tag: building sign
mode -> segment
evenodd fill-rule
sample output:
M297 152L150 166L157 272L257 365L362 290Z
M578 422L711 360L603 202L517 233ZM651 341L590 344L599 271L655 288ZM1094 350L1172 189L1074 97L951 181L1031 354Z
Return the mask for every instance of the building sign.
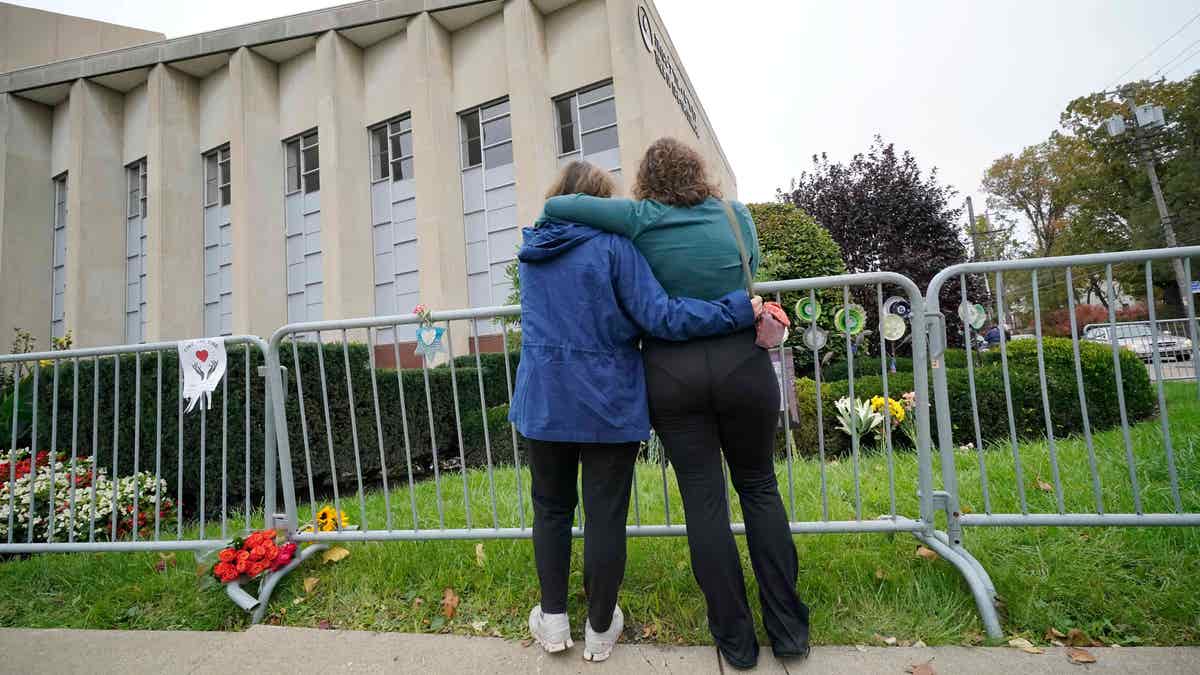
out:
M682 76L682 70L674 60L661 37L661 30L657 30L645 5L640 5L638 9L638 23L644 45L654 56L657 67L697 137L699 137L698 116L694 97Z

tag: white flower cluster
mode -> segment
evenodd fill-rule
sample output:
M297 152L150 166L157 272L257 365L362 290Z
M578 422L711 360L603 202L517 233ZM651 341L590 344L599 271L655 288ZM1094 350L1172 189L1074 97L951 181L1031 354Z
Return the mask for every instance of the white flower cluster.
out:
M112 540L114 504L114 484L103 468L93 471L91 457L76 457L73 471L70 459L62 461L61 455L56 461L48 462L10 483L8 470L0 478L0 541L9 541L10 518L13 542L28 541L32 527L32 542ZM117 538L128 535L133 524L135 496L139 520L144 528L147 522L153 528L156 492L161 495L161 509L174 521L174 500L167 497L167 483L163 480L155 481L154 476L146 471L116 480ZM29 460L29 451L18 451L14 461ZM54 516L51 522L51 508Z

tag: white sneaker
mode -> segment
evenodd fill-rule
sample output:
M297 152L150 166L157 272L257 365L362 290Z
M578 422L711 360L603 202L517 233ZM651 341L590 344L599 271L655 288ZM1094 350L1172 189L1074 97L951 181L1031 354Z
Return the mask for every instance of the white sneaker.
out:
M585 661L600 662L608 659L623 630L624 624L624 616L619 606L614 608L612 621L608 630L602 633L595 632L588 621L585 630L585 648L583 657Z
M534 639L546 652L555 653L563 651L573 646L570 631L569 619L567 613L553 614L543 613L540 604L532 608L529 618L529 628Z

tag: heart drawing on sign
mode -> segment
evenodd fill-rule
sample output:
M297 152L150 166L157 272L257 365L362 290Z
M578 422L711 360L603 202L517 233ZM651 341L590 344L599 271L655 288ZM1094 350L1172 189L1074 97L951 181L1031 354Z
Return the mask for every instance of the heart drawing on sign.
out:
M432 345L437 335L436 329L431 327L427 327L420 330L420 337L422 342L427 345Z
M195 354L197 358L201 363L206 362L209 354L207 350L196 350Z

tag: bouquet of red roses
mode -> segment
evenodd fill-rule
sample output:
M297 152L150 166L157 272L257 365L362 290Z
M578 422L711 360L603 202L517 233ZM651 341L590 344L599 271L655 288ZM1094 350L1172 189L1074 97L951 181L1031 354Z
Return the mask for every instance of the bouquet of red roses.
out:
M267 571L278 571L290 563L297 549L295 542L279 543L276 530L270 529L255 532L243 539L234 539L229 547L221 550L218 555L218 561L212 566L211 575L222 583L226 583L257 578Z

